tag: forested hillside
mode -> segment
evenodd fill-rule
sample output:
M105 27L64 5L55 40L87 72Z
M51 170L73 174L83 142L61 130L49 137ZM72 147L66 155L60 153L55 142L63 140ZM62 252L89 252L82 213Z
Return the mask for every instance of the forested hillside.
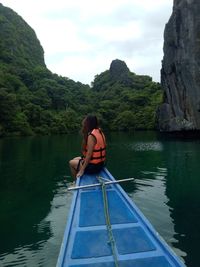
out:
M0 136L17 135L48 134L60 134L79 131L81 119L88 113L96 113L100 118L105 129L114 130L155 129L155 112L161 101L162 95L159 83L152 82L150 76L140 76L130 72L125 63L119 60L114 60L111 65L110 69L96 76L91 86L76 82L68 78L59 76L52 73L46 68L44 60L44 52L34 31L22 18L13 11L0 4Z
M96 107L106 127L112 130L122 130L147 129L155 129L155 122L156 110L162 99L162 94L160 84L153 82L151 77L142 75L137 75L134 73L130 72L125 63L125 62L118 60L114 60L111 64L110 69L95 77L93 85L93 91L96 93L98 101Z

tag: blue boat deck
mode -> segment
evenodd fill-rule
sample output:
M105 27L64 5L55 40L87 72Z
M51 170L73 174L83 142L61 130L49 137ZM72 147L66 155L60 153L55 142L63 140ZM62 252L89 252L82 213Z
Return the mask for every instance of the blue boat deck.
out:
M185 266L159 236L148 221L132 201L118 184L112 184L106 186L110 218L112 226L112 232L114 237L117 260L120 267L168 267ZM111 247L109 243L107 230L104 213L104 205L101 187L95 186L95 187L76 190L73 197L71 210L69 216L60 253L58 260L57 267L116 267ZM95 176L86 175L77 181L77 186L84 185L99 183ZM105 169L98 175L111 180L115 178Z

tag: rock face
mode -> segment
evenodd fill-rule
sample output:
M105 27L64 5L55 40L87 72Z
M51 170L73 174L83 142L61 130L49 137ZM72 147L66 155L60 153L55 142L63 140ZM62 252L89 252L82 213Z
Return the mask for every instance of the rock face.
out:
M116 59L112 61L110 67L110 74L111 78L113 81L117 81L124 85L125 86L130 86L132 85L132 81L130 77L129 78L130 71L125 62L121 60L117 59Z
M129 70L125 62L118 59L111 61L110 69L110 73L112 78L117 80L121 78L127 77L127 76L129 72Z
M164 55L161 72L161 83L164 90L164 99L162 104L158 111L158 126L161 131L177 131L200 130L200 15L200 0L174 0L173 12L165 28L164 37Z

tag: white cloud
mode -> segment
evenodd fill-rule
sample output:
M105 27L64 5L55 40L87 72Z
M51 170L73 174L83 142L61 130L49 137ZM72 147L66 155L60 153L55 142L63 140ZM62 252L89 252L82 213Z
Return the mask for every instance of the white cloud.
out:
M35 31L45 51L45 61L48 67L51 71L63 76L85 83L89 83L93 80L95 75L109 68L111 61L117 58L126 62L130 70L138 74L144 74L152 76L154 80L159 81L162 56L163 36L164 27L171 15L173 0L94 0L47 0L23 0L19 1L13 0L1 0L2 4L11 8L24 18L24 19Z

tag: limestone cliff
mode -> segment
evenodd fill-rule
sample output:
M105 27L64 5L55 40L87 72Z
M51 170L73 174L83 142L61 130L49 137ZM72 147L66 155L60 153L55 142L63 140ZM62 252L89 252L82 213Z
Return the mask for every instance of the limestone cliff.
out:
M200 0L174 0L173 11L168 23L166 25L164 35L164 55L161 72L161 83L164 90L164 98L163 103L159 109L158 114L158 126L161 131L177 131L200 130L200 15Z

